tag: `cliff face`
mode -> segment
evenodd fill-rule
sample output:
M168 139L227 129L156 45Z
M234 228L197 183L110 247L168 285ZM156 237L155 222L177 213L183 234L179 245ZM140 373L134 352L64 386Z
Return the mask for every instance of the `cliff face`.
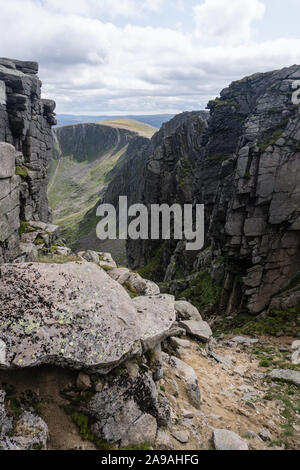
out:
M111 181L105 193L104 197L105 201L112 204L116 207L118 207L119 200L119 195L127 196L131 202L137 200L139 188L140 180L145 168L146 159L144 158L144 154L149 144L149 139L139 136L131 140L126 151L115 167L110 172L109 177Z
M300 67L295 66L278 72L257 75L233 84L221 93L221 101L208 104L212 112L208 144L204 151L205 159L211 158L212 152L221 151L223 143L222 135L223 127L239 118L241 123L238 129L227 133L229 142L225 145L222 161L212 162L213 174L210 170L206 171L206 163L200 165L199 178L200 191L198 197L206 204L211 215L208 236L211 241L213 256L224 256L226 261L223 293L221 299L221 307L229 309L246 307L251 313L258 313L268 306L271 298L282 289L286 288L300 270L300 245L299 228L300 204L299 183L300 171L299 146L300 132L299 105L295 104L293 88L295 80L300 79ZM242 283L237 283L237 276L242 276ZM222 132L215 132L218 127Z
M118 205L118 195L128 195L128 204L139 202L148 206L159 203L167 203L171 205L176 202L183 204L193 202L193 189L195 185L195 177L194 170L196 166L197 159L209 113L201 111L200 112L182 113L163 125L161 129L152 138L150 143L139 141L130 147L123 159L122 164L114 169L113 178L106 192L105 201ZM133 268L144 265L161 245L157 242L145 241L129 241L127 245L128 264ZM163 244L165 254L163 258L167 259L176 247L172 241L168 241Z
M206 217L206 252L198 254L196 261L193 253L186 252L183 242L176 244L169 242L159 243L128 241L128 257L131 267L143 266L155 258L163 272L167 281L199 272L208 271L221 292L219 307L224 311L247 310L255 314L265 310L274 295L286 288L299 272L300 267L299 224L300 206L299 179L300 175L299 144L300 134L299 101L295 87L300 77L300 66L294 66L283 70L262 74L257 74L234 83L221 92L221 97L209 103L210 115L209 121L196 113L186 114L173 120L154 136L145 154L146 162L141 178L137 200L149 204L153 203L196 202L205 204Z
M113 128L108 126L90 123L86 124L81 124L59 127L54 130L54 133L58 141L59 148L55 148L61 156L68 156L72 155L75 160L81 162L88 161L92 161L106 155L111 149L119 150L125 146L132 138L132 132L122 129Z
M16 60L0 59L0 263L11 260L20 255L20 238L18 232L20 221L37 221L48 222L50 218L47 201L46 191L48 179L47 174L48 167L52 154L52 139L51 126L56 123L54 116L55 102L41 99L41 82L37 76L38 66L36 62L23 62Z

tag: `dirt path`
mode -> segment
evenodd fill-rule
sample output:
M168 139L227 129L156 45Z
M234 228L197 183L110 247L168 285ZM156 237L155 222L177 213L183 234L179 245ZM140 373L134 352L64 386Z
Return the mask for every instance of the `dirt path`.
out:
M189 444L181 445L173 440L174 448L189 449L209 449L213 448L212 439L213 429L228 429L238 434L246 440L250 450L289 448L300 449L300 438L299 434L300 416L295 412L291 418L291 410L286 408L293 399L295 404L299 398L299 389L295 391L292 386L273 383L263 377L265 370L259 366L260 361L253 352L256 348L233 347L214 345L214 352L231 363L230 367L220 363L208 356L205 348L201 348L197 342L190 341L191 347L187 349L180 348L175 354L194 369L197 374L202 401L201 412L196 411L188 404L189 400L184 385L171 367L167 368L165 377L162 382L162 386L179 419L177 423L178 430L187 429L190 433ZM276 341L272 339L269 344L281 348L290 343L290 337ZM194 415L193 420L184 419L183 409L191 411ZM269 433L269 438L264 440L259 436L262 430Z

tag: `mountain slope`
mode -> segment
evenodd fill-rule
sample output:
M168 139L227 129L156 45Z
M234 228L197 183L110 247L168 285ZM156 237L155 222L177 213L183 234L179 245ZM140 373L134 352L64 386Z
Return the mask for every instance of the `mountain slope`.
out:
M54 132L55 144L55 158L51 164L48 191L49 204L53 212L53 220L62 228L62 233L69 245L77 249L94 248L104 249L101 242L96 238L95 230L97 222L95 211L100 195L104 193L110 179L110 173L120 159L126 152L129 144L133 141L142 139L143 143L146 139L139 137L137 133L126 129L97 124L78 124L78 125L56 128ZM124 241L117 247L117 253L112 249L116 259L124 261L125 254Z

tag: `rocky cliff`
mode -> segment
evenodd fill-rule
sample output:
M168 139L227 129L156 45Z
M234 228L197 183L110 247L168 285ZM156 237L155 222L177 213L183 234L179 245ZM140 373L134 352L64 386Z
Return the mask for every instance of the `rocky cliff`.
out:
M56 123L54 115L55 102L41 99L41 82L37 76L38 70L38 64L34 62L25 62L7 59L0 59L0 263L14 259L23 254L24 248L20 244L20 238L19 234L20 222L36 221L49 222L51 218L49 213L46 192L48 180L48 170L49 162L52 156L52 139L51 126Z
M85 124L80 124L54 128L54 133L59 144L58 153L62 156L72 156L76 161L83 162L87 161L90 162L94 160L103 158L107 153L113 149L118 151L124 147L129 142L132 137L132 133L124 129L113 128L108 126L90 123Z
M300 136L299 101L297 97L300 74L300 66L294 66L282 70L254 75L233 83L221 93L220 97L208 104L210 116L200 113L186 113L175 118L163 127L152 139L142 158L144 165L139 176L138 188L130 200L147 204L160 203L205 203L206 236L205 249L195 258L195 253L185 251L185 243L170 241L161 242L129 241L127 246L129 264L133 267L144 267L143 272L161 281L182 280L171 284L174 293L191 293L191 289L204 290L197 283L198 273L210 284L213 299L209 303L217 304L222 312L248 311L256 315L268 307L272 298L291 283L299 274L300 263L299 216L300 198L298 185L300 168L299 159L299 140ZM191 274L191 280L184 279Z

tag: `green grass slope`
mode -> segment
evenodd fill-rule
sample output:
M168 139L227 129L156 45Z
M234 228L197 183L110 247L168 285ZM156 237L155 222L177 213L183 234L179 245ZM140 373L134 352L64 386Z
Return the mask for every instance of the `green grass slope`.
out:
M54 222L61 226L64 236L71 246L76 242L78 235L78 227L87 212L96 204L99 199L99 195L105 188L108 182L106 178L108 174L126 150L127 145L120 150L116 152L109 153L102 158L91 163L85 162L79 162L68 156L52 161L50 172L50 179L48 187L48 194L49 204L53 211Z

